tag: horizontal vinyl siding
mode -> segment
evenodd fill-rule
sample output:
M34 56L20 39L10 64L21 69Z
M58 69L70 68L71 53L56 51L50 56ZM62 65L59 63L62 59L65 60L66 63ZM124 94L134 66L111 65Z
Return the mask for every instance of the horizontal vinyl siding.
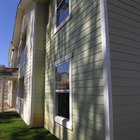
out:
M60 139L71 140L94 140L104 140L105 131L104 122L104 106L103 83L103 69L101 33L101 29L100 8L99 10L100 5L98 0L87 0L89 1L82 0L80 1L72 0L72 11L70 20L59 30L54 34L54 25L55 21L54 10L54 1L49 2L49 9L48 16L49 18L47 26L46 37L46 48L45 71L45 127L48 129ZM53 122L54 104L53 100L54 96L54 89L55 85L54 80L55 80L54 69L54 65L56 61L61 59L71 52L72 56L71 60L71 64L72 96L72 130L67 129L63 127L58 124Z
M32 62L33 44L33 36L30 35L31 32L34 32L34 21L35 17L34 4L33 4L25 10L22 22L21 35L21 39L24 31L25 34L26 32L26 44L25 48L26 50L25 57L24 61L25 60L23 65L19 65L19 78L24 77L24 99L23 112L20 110L22 110L22 106L18 111L21 115L23 119L26 123L26 124L30 126L31 124L30 120L31 106L31 92L32 84L31 86L32 72ZM17 105L17 108L21 106L19 102ZM20 91L17 92L19 92L18 95L20 95ZM21 63L20 61L19 64ZM30 28L31 27L33 28Z
M110 37L110 42L111 64L112 85L113 103L113 109L114 131L114 139L117 140L132 140L140 139L140 132L139 134L140 126L140 71L140 17L140 2L137 0L133 1L129 0L127 1L123 0L115 1L108 0L109 33Z

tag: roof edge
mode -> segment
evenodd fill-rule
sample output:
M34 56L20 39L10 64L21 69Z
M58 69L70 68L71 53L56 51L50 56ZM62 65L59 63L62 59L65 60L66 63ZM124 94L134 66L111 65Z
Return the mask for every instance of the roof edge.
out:
M22 24L22 22L24 11L33 1L34 3L34 0L20 0L20 1L17 7L15 20L13 33L12 40L12 45L15 47L17 47L19 43L20 35L21 28Z
M36 1L37 2L46 3L49 1L47 0L20 0L20 1L17 7L16 15L15 19L14 28L13 32L12 41L11 41L13 46L16 47L18 47L19 42L20 38L20 34L22 23L23 15L26 8L34 2Z

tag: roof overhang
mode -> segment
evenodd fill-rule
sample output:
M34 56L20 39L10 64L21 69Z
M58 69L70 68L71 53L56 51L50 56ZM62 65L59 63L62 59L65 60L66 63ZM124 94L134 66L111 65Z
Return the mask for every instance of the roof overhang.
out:
M28 5L30 5L34 2L36 1L34 0L20 0L20 1L17 7L16 15L14 27L13 35L12 40L12 44L14 47L18 47L20 38L21 29L23 16L25 9L28 9L26 8L30 6ZM36 0L37 2L46 3L49 1L47 0Z
M0 79L4 79L12 81L16 81L17 80L17 76L0 76Z

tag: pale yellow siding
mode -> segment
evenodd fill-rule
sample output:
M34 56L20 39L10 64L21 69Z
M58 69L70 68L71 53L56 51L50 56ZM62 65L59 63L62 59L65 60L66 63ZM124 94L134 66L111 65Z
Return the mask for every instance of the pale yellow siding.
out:
M48 19L46 34L46 45L45 68L45 128L46 128L59 138L65 140L105 140L105 131L104 110L103 77L103 69L101 33L100 6L99 0L87 0L89 1L82 0L78 1L76 0L72 0L71 11L71 17L65 25L61 29L54 33L55 23L55 9L54 0L48 2L48 10L47 15ZM72 93L72 130L66 128L54 122L54 101L55 71L55 62L69 54L72 54L71 63L71 67Z
M22 100L19 95L20 95L21 91L19 89L18 91L18 95L16 101L16 106L17 110L21 115L25 122L29 125L30 125L31 106L31 90L32 84L31 86L32 72L32 65L33 41L33 36L30 34L34 32L34 25L35 15L34 4L32 5L26 9L24 13L22 22L21 35L19 45L19 49L21 46L21 45L23 33L26 33L26 44L25 48L26 50L25 56L24 63L23 63L19 61L19 74L18 78L24 77L24 96ZM30 28L31 27L33 28Z
M112 84L113 106L114 140L136 140L140 139L140 132L139 134L140 126L140 71L140 4L139 0L131 1L133 0L108 0L108 8L109 26L110 44L111 66Z
M40 127L44 125L44 86L45 80L44 82L45 77L44 72L45 74L45 35L46 31L45 30L46 22L46 18L45 14L47 9L45 4L34 2L28 7L27 8L24 12L21 31L21 39L19 45L19 50L21 46L22 48L22 39L25 33L26 35L26 45L24 51L19 55L21 56L22 54L23 58L19 63L19 79L24 77L24 95L21 99L20 94L21 92L19 88L17 100L17 109L26 123L31 127ZM23 55L23 52L25 52L25 55Z

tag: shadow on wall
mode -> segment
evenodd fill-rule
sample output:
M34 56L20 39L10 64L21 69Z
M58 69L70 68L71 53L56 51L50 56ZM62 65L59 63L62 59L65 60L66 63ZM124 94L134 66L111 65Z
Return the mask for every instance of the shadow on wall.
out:
M56 33L54 39L52 38L51 33L53 29L53 22L50 22L47 26L52 28L47 28L46 47L46 71L47 71L45 79L46 79L46 89L45 93L46 99L46 113L48 120L52 120L53 115L48 114L52 114L54 105L50 105L53 103L54 87L54 67L52 61L56 60L62 56L64 56L69 53L73 53L72 64L72 117L72 121L73 129L72 131L64 127L59 129L60 133L62 132L62 135L60 134L61 139L65 140L69 139L70 135L74 135L72 137L73 140L104 140L105 138L104 106L103 83L103 60L102 56L101 35L99 1L95 0L96 1L89 1L83 0L81 1L73 1L72 5L73 9L72 10L72 17L65 26L69 25L70 29L61 27L63 28ZM51 123L48 122L48 128L54 127L53 129L54 135L56 132L56 124L49 126ZM76 3L77 7L73 7ZM51 6L48 8L53 9Z

